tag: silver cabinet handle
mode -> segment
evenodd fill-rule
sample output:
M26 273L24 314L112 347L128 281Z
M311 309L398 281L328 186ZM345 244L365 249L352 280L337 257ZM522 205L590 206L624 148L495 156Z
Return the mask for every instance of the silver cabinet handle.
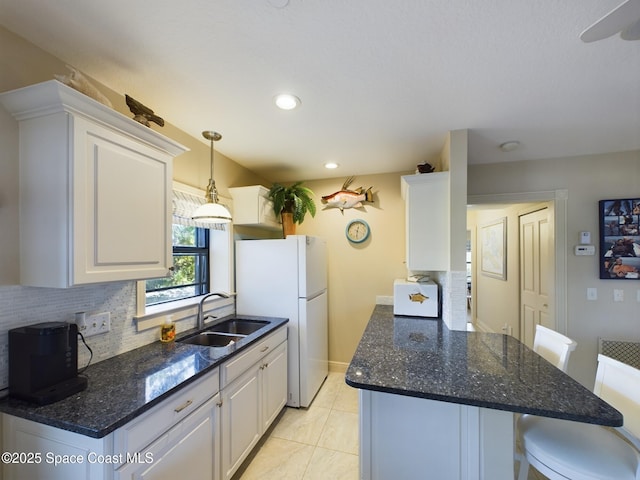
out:
M261 353L266 352L269 348L269 346L264 346L260 351Z
M186 408L190 406L193 402L192 400L189 400L186 402L173 410L177 413L179 413Z

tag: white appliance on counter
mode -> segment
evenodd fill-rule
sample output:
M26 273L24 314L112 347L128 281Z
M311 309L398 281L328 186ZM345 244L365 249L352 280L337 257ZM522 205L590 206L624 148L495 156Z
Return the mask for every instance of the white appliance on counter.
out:
M394 282L394 315L400 315L430 317L438 317L439 313L439 303L438 286L432 280L422 281L411 281L404 279L396 279Z
M238 315L254 315L288 317L288 405L294 407L308 407L328 374L328 339L326 242L321 238L299 235L288 235L286 239L236 240L236 309Z

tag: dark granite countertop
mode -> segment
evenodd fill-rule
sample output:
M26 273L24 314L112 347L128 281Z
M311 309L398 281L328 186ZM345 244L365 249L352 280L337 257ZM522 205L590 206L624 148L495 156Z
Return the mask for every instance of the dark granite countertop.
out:
M230 350L224 351L177 342L165 343L158 341L89 366L84 374L88 379L88 386L86 390L50 405L40 406L8 397L0 400L0 411L9 414L95 438L101 438L153 407L172 394L196 380L235 354L287 323L289 319L243 315L238 317L270 321L268 326L236 342ZM206 325L207 329L234 316L228 316ZM178 339L188 336L197 330L193 329L179 335Z
M356 388L515 412L610 426L622 426L622 414L516 339L508 335L450 330L441 320L415 317L394 316L392 306L377 305L346 373L346 383Z

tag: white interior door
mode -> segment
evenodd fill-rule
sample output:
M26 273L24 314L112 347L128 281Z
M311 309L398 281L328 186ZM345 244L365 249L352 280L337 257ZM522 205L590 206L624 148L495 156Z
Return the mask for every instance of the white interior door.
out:
M553 300L553 249L552 242L553 234L548 207L544 209L520 216L520 285L521 303L520 326L520 341L532 348L537 323L555 330L555 321L551 304Z

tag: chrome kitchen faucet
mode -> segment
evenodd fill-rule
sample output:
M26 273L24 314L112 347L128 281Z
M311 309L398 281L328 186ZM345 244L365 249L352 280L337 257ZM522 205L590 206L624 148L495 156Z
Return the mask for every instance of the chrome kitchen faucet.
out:
M204 328L204 324L203 305L206 299L212 296L218 296L222 298L228 298L232 295L221 292L212 292L205 295L200 299L199 304L197 322L197 327L199 330Z

